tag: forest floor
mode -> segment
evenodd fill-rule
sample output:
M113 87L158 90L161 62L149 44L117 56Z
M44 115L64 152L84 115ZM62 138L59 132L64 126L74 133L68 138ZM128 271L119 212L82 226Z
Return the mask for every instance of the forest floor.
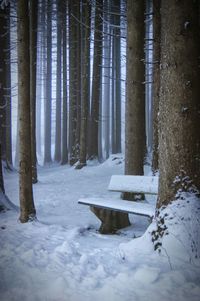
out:
M200 200L191 194L183 195L160 213L165 217L165 223L160 219L162 238L156 238L156 219L150 225L146 217L130 216L132 225L114 235L102 235L98 233L100 223L88 207L77 203L78 199L84 197L106 197L120 198L119 193L106 191L112 174L123 174L123 158L119 155L110 158L102 164L94 163L80 170L76 170L72 167L55 165L47 167L39 167L39 182L34 185L34 197L37 214L37 220L26 224L22 224L18 222L19 212L12 210L0 213L0 301L129 301L171 301L200 301ZM9 198L15 205L19 205L18 198L18 172L4 173L6 191ZM156 202L151 197L148 202ZM154 242L152 242L152 233L153 232Z

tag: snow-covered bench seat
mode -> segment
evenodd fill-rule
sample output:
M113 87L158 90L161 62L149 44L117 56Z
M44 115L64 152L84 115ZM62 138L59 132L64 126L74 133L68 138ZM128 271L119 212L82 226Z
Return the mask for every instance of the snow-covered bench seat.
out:
M83 198L78 200L78 203L81 204L99 208L122 212L127 213L138 215L145 216L152 218L154 216L155 212L155 206L144 202L135 202L118 199L114 199L96 198Z
M122 212L151 217L153 217L155 212L155 205L150 204L143 202L137 202L129 201L118 199L114 199L110 198L83 198L78 200L78 203L81 204L99 208ZM158 193L158 177L147 176L119 175L112 175L108 188L109 191L129 192L139 194L154 194L154 195Z

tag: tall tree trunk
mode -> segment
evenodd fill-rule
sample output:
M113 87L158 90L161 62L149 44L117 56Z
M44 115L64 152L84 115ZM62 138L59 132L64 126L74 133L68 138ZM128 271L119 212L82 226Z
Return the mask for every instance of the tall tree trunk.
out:
M112 6L112 10L115 14L112 19L114 28L113 29L113 41L112 50L113 48L112 63L113 90L112 113L112 153L120 153L121 151L121 40L120 35L121 37L120 26L120 13L121 1L119 0L114 0Z
M125 127L125 175L143 175L144 153L145 155L145 88L144 84L145 68L143 61L144 61L144 1L137 0L133 1L127 1L127 22L128 26L127 33L127 86L126 99L125 118L126 122ZM136 195L128 193L124 193L123 198L128 199L134 199Z
M15 125L16 129L15 130L12 123L12 129L15 133L14 138L14 149L15 153L14 158L14 165L18 170L19 164L19 127L18 116L19 106L19 102L17 101L16 119ZM15 87L16 88L12 87L11 93L13 98L17 93L18 96L18 87L17 82L18 84L18 78L13 74L17 74L15 73L18 72L18 65L17 61L16 63L13 62L10 67L11 67L11 76L12 86L14 83ZM17 21L17 13L16 4L13 8L11 5L11 14L12 16L11 21L11 25L13 20L16 18ZM14 50L11 46L11 60L13 60L13 58L16 58L16 53L17 49L15 48ZM15 26L14 31L14 36L17 37L17 26ZM17 43L17 38L15 40ZM13 124L14 123L13 121L15 120L12 120Z
M153 43L152 39L153 35L152 30L152 0L145 0L146 7L145 10L146 17L145 20L145 95L146 115L145 113L146 119L146 151L148 152L152 152L152 148L153 130L152 132L153 125L152 118L153 120L152 99L152 76L153 64L152 57Z
M36 76L37 54L37 22L38 4L38 0L31 0L30 3L30 91L31 113L31 149L32 171L32 183L37 183L38 179L37 178L37 166L36 145Z
M144 1L136 0L136 1L127 1L127 17L128 21L127 40L127 86L126 109L126 119L125 138L126 142L125 161L125 174L130 175L142 175L143 173L144 152L145 142L145 107L144 82L144 78L145 70L143 61L144 59Z
M63 63L63 103L62 112L63 116L62 121L62 145L61 160L61 164L66 164L68 161L68 143L67 139L68 135L68 125L67 127L68 122L68 118L67 99L68 101L67 94L67 31L66 29L67 25L66 20L66 16L68 7L68 0L67 2L63 4L62 24L62 35L63 43L62 47Z
M42 153L41 145L42 141L41 136L41 126L42 128L41 121L41 110L43 101L42 97L43 97L42 93L43 85L43 52L42 37L41 33L40 40L38 44L39 46L39 48L37 56L37 65L39 70L37 70L37 83L36 110L36 149L36 155L37 153L40 157Z
M7 13L7 25L6 44L7 42L6 49L6 98L7 102L6 111L6 164L8 169L12 169L12 164L13 166L12 159L12 116L11 97L11 62L10 47L11 49L10 40L10 5L7 5L6 9Z
M115 59L116 55L115 56L116 46L115 47L116 42L114 37L114 33L112 36L112 43L111 47L112 51L112 63L111 61L112 69L112 80L111 78L112 85L111 96L112 94L111 108L112 112L111 127L112 131L111 132L112 150L113 155L115 152L116 154L116 126L115 128L116 122L116 117L115 104L116 94L115 96L116 91L115 87L116 83L115 78L116 78L115 67L116 63ZM113 29L112 32L113 34Z
M84 44L83 53L84 53L83 60L83 69L82 94L81 120L80 144L80 162L77 168L81 168L86 165L87 151L87 140L88 142L87 136L88 128L87 130L88 122L88 113L89 109L90 93L90 24L91 10L91 6L88 2L87 0L83 0L83 17L85 24L84 40Z
M0 55L0 138L2 145L2 158L5 164L7 169L12 169L12 148L11 115L11 82L10 59L10 5L0 9L0 36L1 40Z
M103 148L102 142L103 138L102 127L102 111L103 113L102 106L102 87L103 89L102 84L102 69L101 67L100 84L100 94L99 99L100 97L99 108L99 115L98 132L98 158L99 162L102 162L103 160L103 151L102 146Z
M153 72L153 147L152 166L152 170L154 174L158 171L158 120L159 104L160 78L160 30L161 26L160 11L160 0L153 0L153 36L154 39L153 54L154 67Z
M76 16L77 10L77 3L72 0L70 0L69 3L69 155L70 165L73 165L77 160L77 147L76 142L77 142L76 138L77 130L77 74L77 27L76 25L77 21L74 17Z
M81 74L82 70L81 61L81 56L82 48L81 50L82 45L81 40L81 34L80 21L78 20L81 20L80 9L80 1L78 1L76 7L76 19L77 17L76 24L77 39L76 44L76 50L77 54L76 54L77 82L76 101L77 112L76 121L76 144L75 142L76 148L76 161L78 161L80 152L80 138L81 120L81 95L82 97L81 88L82 90L81 83Z
M111 74L110 70L111 64L110 59L111 61L111 38L110 34L111 32L109 23L110 21L110 16L108 12L110 11L110 5L109 0L104 1L104 6L105 14L104 18L106 21L104 25L104 36L103 40L104 44L103 51L104 49L104 80L103 99L104 103L103 110L103 133L105 141L105 156L106 160L109 156L110 152L110 80Z
M62 53L61 49L62 35L61 31L62 31L61 19L62 17L61 18L62 11L61 13L62 5L61 0L57 0L57 56L56 77L56 121L55 142L55 155L54 157L55 161L60 162L61 160L61 57Z
M51 155L51 122L52 94L52 90L51 92L52 86L52 9L52 5L50 0L47 0L47 58L46 63L47 61L46 74L46 85L45 105L45 131L44 152L44 163L50 163L52 162Z
M168 1L162 1L161 8L161 88L159 122L159 167L160 171L159 184L159 195L157 205L158 207L165 205L174 200L179 189L188 191L193 183L200 191L200 146L199 123L200 101L199 103L200 87L200 72L199 65L200 43L200 37L198 25L198 1L182 1L170 0Z
M8 16L6 8L0 10L1 15L0 16L0 36L1 40L0 55L0 141L2 146L1 153L2 158L5 163L6 161L6 125L7 127L6 120L6 109L8 104L6 84L6 68L7 61L6 63L7 55L6 56L7 51L7 40L8 36L7 32L8 32L7 24L7 20Z
M42 106L44 106L44 82L45 78L44 74L45 66L46 57L45 59L46 45L46 38L45 13L45 5L46 5L45 1L41 1L43 2L39 2L38 7L39 12L38 17L38 43L37 64L37 87L36 108L36 139L37 143L36 145L37 149L37 153L40 157L42 153L42 121Z
M31 154L31 141L30 98L30 70L29 39L29 14L28 1L24 0L18 0L17 5L17 29L18 51L18 82L19 104L19 111L18 115L19 121L19 143L20 147L19 156L19 174L20 196L20 222L26 222L35 217L36 213L33 199L32 182Z
M95 21L94 44L94 49L93 72L92 87L91 112L90 135L90 143L89 156L91 159L96 158L98 158L98 135L99 129L98 131L99 123L99 116L100 96L101 78L102 50L102 13L103 1L101 0L100 1L96 1L95 12Z
M118 0L116 13L119 14L119 15L116 15L116 19L115 23L117 27L115 31L116 35L116 54L115 52L116 58L116 87L115 85L116 93L116 151L117 153L121 153L121 37L120 26L121 24L120 19L120 8L121 2L122 1Z

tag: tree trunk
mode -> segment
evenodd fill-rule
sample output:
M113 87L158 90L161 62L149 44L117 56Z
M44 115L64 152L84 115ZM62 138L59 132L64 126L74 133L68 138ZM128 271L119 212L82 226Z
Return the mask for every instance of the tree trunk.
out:
M121 35L120 28L116 28L115 32L116 36L115 35L116 43L116 53L115 51L116 59L116 83L115 87L116 91L116 151L117 153L121 153ZM120 27L121 26L120 17L120 9L121 2L122 1L118 0L116 13L118 13L119 15L114 16L116 20L115 24Z
M119 0L114 0L112 6L112 10L115 14L112 19L113 21L114 28L113 29L113 41L112 50L113 48L112 55L112 80L113 88L112 86L113 91L112 100L113 98L112 105L112 153L120 153L121 151L121 40L120 35L121 37L120 26L121 22L120 21L120 13L121 1Z
M19 155L19 174L20 196L20 212L21 210L20 219L21 222L26 222L35 217L36 213L33 199L32 182L31 154L31 147L30 104L30 73L29 36L29 13L28 2L25 0L18 0L17 5L17 29L18 51L18 82L19 104L19 111L18 115L19 121L19 144L20 148Z
M0 36L1 40L0 55L0 110L0 140L2 144L2 158L5 164L6 168L12 169L12 148L11 113L11 81L10 58L10 5L9 5L1 9L0 24Z
M60 162L61 160L61 53L62 55L61 48L61 42L62 37L61 32L62 31L61 18L62 10L61 12L62 7L61 4L62 6L61 0L57 0L57 57L56 76L56 121L55 140L55 154L54 158L56 162Z
M153 36L154 40L153 53L154 68L153 69L153 147L152 166L152 170L154 174L158 171L158 120L159 104L160 78L160 30L161 26L160 11L160 0L153 0L153 13L154 11L153 20Z
M174 200L179 189L186 191L190 190L192 183L200 190L200 146L199 123L200 101L199 103L200 87L200 71L199 67L200 39L198 24L198 2L169 0L171 1L162 1L161 10L161 18L162 22L161 31L161 80L159 126L159 167L160 171L159 192L157 207L165 205Z
M116 152L116 137L115 133L116 131L115 127L116 123L115 104L115 97L116 99L115 91L116 93L115 86L116 82L115 81L116 74L115 73L115 63L116 65L115 56L115 52L116 48L115 46L116 42L114 38L114 34L113 34L111 39L112 41L111 46L112 52L112 59L111 63L112 69L112 76L111 80L112 84L111 89L112 87L111 94L112 95L111 98L112 99L111 104L112 115L111 124L111 130L112 154L115 154ZM113 33L113 29L111 32Z
M154 66L152 58L153 44L152 37L153 39L152 24L152 0L145 0L145 15L146 13L145 20L145 103L146 115L145 113L146 121L146 152L152 152L153 136L153 123L152 96L152 76L153 66Z
M69 3L69 157L70 165L73 165L76 161L77 163L77 146L76 144L77 124L77 71L77 34L77 22L74 17L75 15L76 17L77 9L77 3L72 0L70 0Z
M110 152L110 78L111 74L110 70L111 64L110 59L111 61L111 39L110 32L111 32L109 23L110 21L110 17L108 13L110 10L110 5L109 0L106 0L104 6L105 14L104 18L106 21L104 25L104 36L103 40L104 44L103 51L104 49L104 79L103 100L104 104L103 109L103 133L105 141L105 156L106 160L109 156Z
M46 63L45 65L46 60L45 56L46 50L46 35L45 14L45 8L46 4L45 1L41 1L43 2L39 2L38 7L39 12L38 17L38 44L37 65L37 93L36 102L37 100L36 107L36 129L37 153L40 157L42 154L42 135L44 128L43 130L42 121L42 107L44 107L44 94L45 78L46 78L44 74Z
M63 103L62 112L63 116L62 121L62 145L61 160L61 164L65 164L68 163L68 144L67 140L68 134L68 125L67 127L68 122L68 118L67 99L67 33L66 29L67 25L66 21L67 7L68 3L67 1L64 5L62 16L62 35L63 43L62 47L63 63Z
M88 142L87 136L88 128L87 130L88 122L88 113L89 109L90 93L90 83L89 85L90 79L90 25L91 9L91 5L87 2L89 1L84 0L83 3L83 15L85 22L84 44L83 53L84 53L83 60L83 73L82 90L83 92L82 97L81 118L81 122L80 143L80 161L78 167L79 168L81 168L86 165L87 153L87 140Z
M76 160L77 162L80 156L80 140L81 120L81 106L82 98L81 100L82 95L81 90L82 89L81 84L81 74L82 70L81 57L82 48L81 50L82 45L81 40L81 33L80 22L78 21L77 20L81 20L80 7L80 1L77 1L76 8L76 19L77 17L76 23L77 40L76 41L76 56L77 80L76 99L77 116L76 117L76 133L75 142L76 156Z
M6 161L6 128L7 124L6 117L6 111L9 101L7 98L6 79L7 75L6 73L7 69L6 66L8 62L7 61L7 43L8 35L7 20L8 16L6 7L5 9L1 9L0 24L0 36L1 40L0 55L0 141L2 146L1 153L2 159L5 163Z
M144 1L139 0L133 1L129 0L127 3L127 22L128 26L127 33L127 89L125 115L125 171L125 175L143 175L143 168L145 149L145 88L144 84L145 68L143 61L144 59ZM134 195L126 193L122 196L126 199L134 199Z
M100 91L99 100L100 98L99 105L99 114L98 131L98 160L100 163L103 162L103 151L102 146L103 148L102 142L103 138L102 125L102 112L103 114L102 105L102 101L103 103L102 96L102 69L101 67L100 84ZM103 48L103 45L102 46ZM103 54L103 51L102 52Z
M44 152L44 162L45 164L50 163L52 162L51 155L51 123L52 93L51 89L52 87L52 12L51 1L47 0L47 56L46 63L47 61L46 74L46 96L44 100L45 100L45 131Z
M93 71L92 88L91 111L90 134L90 145L89 156L91 159L98 158L98 147L99 117L100 95L101 79L102 49L102 15L103 1L101 0L100 1L96 1L95 12L95 16L94 49Z
M30 91L31 113L31 149L32 171L32 183L37 183L37 166L36 145L36 76L37 54L37 20L38 4L38 0L31 0L30 3Z
M10 5L7 5L6 10L7 18L7 22L6 47L6 54L5 52L6 58L6 98L7 102L6 111L6 167L11 170L13 165L12 160L12 117L11 96L11 60L10 53L11 49L10 40Z

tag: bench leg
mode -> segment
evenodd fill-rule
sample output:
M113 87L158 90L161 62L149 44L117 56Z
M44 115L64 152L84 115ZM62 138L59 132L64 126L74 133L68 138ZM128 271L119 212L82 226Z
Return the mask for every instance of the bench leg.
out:
M130 226L130 223L129 218L127 213L124 213L106 209L103 209L95 207L90 207L91 211L99 218L101 222L101 227L100 225L99 232L102 234L112 234L116 232L117 230Z

